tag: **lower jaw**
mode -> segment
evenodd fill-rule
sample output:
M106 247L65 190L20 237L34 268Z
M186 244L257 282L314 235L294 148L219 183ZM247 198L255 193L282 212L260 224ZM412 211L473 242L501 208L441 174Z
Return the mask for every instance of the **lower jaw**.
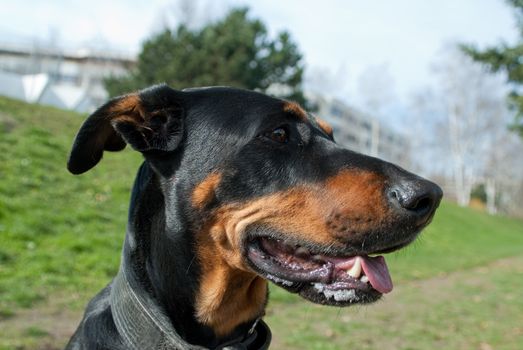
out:
M371 303L381 298L382 294L371 288L367 289L345 288L340 288L339 286L327 285L320 283L314 283L302 287L300 291L298 292L300 296L308 300L322 305L341 306L347 306L355 304L362 304Z
M371 303L381 298L382 294L374 289L367 283L353 283L342 281L335 281L331 283L313 282L293 282L268 274L265 278L292 293L296 293L305 299L318 304L337 306L347 306L355 304L362 304Z

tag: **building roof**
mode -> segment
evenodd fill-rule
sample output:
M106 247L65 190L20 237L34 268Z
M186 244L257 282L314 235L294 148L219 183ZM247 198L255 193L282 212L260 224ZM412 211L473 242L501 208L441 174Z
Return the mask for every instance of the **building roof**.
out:
M64 59L74 61L114 61L129 67L134 65L136 61L133 55L115 51L102 50L98 50L83 48L73 50L71 49L64 49L46 46L39 46L35 45L31 46L23 45L18 45L9 43L11 44L0 44L0 54L7 54L17 56L25 56L36 55L40 57L44 57L63 60Z

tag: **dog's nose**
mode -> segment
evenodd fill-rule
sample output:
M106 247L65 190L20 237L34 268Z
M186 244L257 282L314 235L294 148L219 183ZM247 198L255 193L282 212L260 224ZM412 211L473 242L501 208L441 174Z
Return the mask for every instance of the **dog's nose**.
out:
M440 203L443 193L439 186L432 182L417 177L413 179L402 179L390 187L388 191L388 197L392 207L402 214L407 215L415 219L419 223L425 223L427 219L431 216Z

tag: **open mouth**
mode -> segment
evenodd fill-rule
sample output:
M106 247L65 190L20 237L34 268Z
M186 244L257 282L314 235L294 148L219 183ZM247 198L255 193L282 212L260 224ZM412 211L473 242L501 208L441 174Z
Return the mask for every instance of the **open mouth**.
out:
M303 297L317 303L335 305L345 305L357 303L366 303L375 301L383 294L391 291L393 287L391 278L383 256L370 256L365 254L348 256L333 256L321 254L303 246L286 242L282 240L265 237L258 237L247 244L247 257L253 268L265 278L290 291L298 293Z

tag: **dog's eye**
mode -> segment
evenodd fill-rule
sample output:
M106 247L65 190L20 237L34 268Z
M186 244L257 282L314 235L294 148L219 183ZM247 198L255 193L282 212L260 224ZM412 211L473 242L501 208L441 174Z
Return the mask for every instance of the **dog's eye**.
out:
M287 143L289 139L287 130L283 127L279 127L265 134L264 136L276 142L281 143Z

